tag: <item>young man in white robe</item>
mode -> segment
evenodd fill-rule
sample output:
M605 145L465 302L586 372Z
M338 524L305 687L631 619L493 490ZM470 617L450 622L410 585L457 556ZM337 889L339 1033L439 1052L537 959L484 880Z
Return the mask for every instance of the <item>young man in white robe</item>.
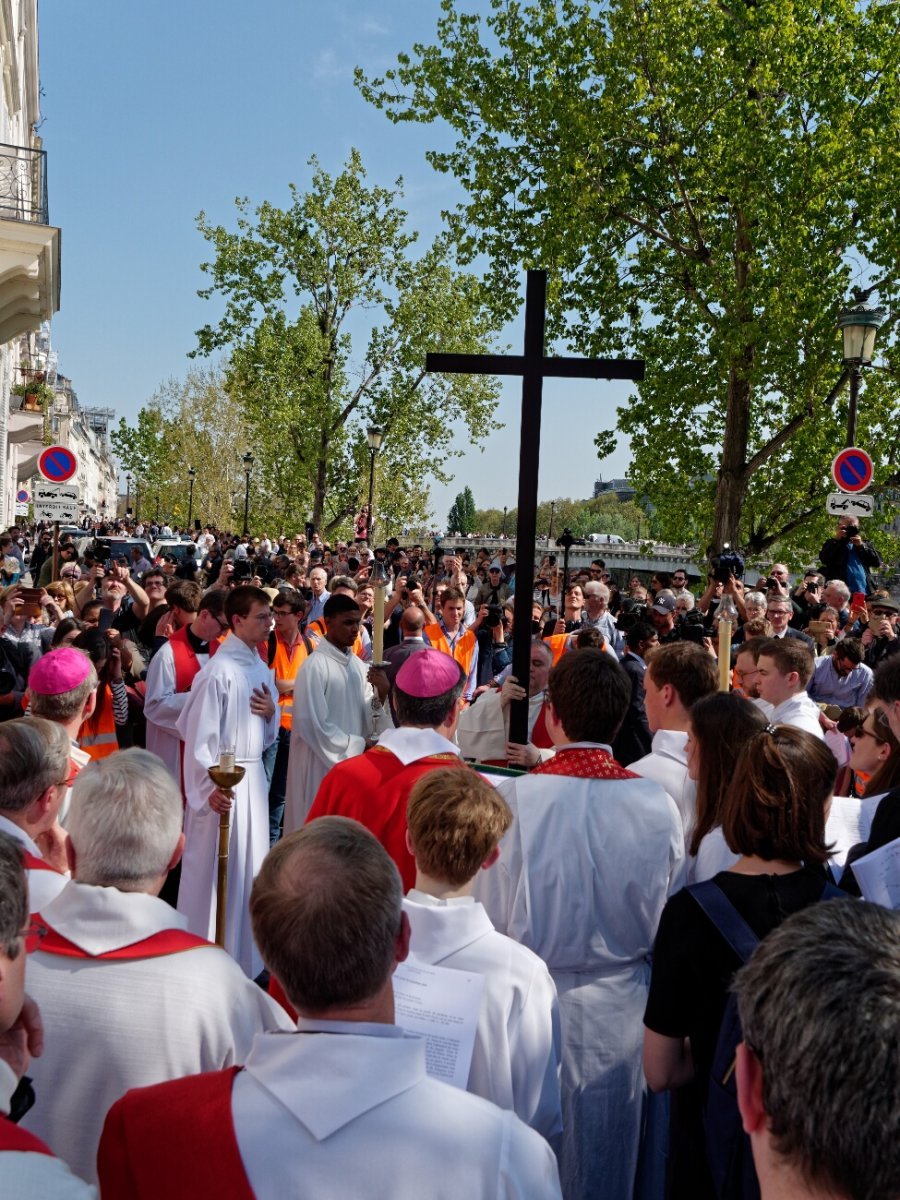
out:
M210 591L200 600L198 609L152 657L147 671L144 710L146 721L146 748L162 760L179 783L182 777L182 744L177 724L187 702L193 680L210 659L210 646L218 648L216 640L229 627L223 615L225 598L221 591Z
M388 682L382 672L373 672L372 677L384 691L378 693L368 679L367 669L352 649L359 631L361 612L353 597L339 594L328 597L323 610L326 633L313 654L303 662L295 678L293 715L283 829L287 834L303 826L324 777L335 764L364 752L376 732L391 726L390 716L384 707Z
M546 1142L507 1111L426 1075L424 1038L406 1036L394 1022L393 971L408 953L409 922L402 910L401 881L390 857L367 830L346 818L325 817L282 839L270 853L254 884L252 904L254 931L270 971L300 1016L295 1034L257 1037L241 1071L178 1080L129 1093L110 1111L98 1156L103 1200L128 1200L149 1190L170 1200L197 1200L198 1195L230 1200L283 1196L299 1200L344 1200L348 1197L390 1196L392 1200L555 1200L560 1194L555 1160Z
M211 940L214 936L217 904L217 854L220 815L230 813L228 876L225 933L225 947L251 979L259 974L263 965L252 939L248 909L251 883L269 848L268 784L262 762L263 751L276 740L279 718L273 672L258 654L258 644L267 643L273 619L268 594L248 585L229 592L224 611L232 632L196 678L176 728L185 744L184 783L187 802L185 817L186 838L177 908L187 916L189 931ZM235 763L245 768L244 778L233 790L234 799L210 780L208 768L220 762L223 751L233 751Z
M674 800L682 819L686 847L690 840L696 813L696 783L689 777L687 761L687 743L690 724L690 708L696 701L717 691L718 681L715 658L694 643L683 641L658 646L649 658L644 676L644 706L652 737L650 753L630 763L630 771L659 783Z
M527 775L504 781L497 788L511 807L514 822L502 841L500 862L476 878L474 891L497 929L529 947L547 963L559 994L563 1047L562 1070L563 1133L561 1155L562 1188L567 1200L631 1200L637 1172L646 1089L642 1068L643 1014L649 988L649 957L664 901L683 884L685 851L682 824L674 802L659 785L617 765L609 747L630 702L630 683L621 666L601 649L584 649L564 656L551 672L548 687L548 726L557 754Z
M65 850L65 835L57 823L58 814L69 785L69 738L61 725L39 718L19 718L0 724L0 830L13 838L21 848L28 881L29 896L33 911L37 912L57 896L69 880Z
M47 1034L44 1052L31 1069L38 1100L22 1125L40 1137L86 1181L96 1180L96 1150L107 1109L129 1089L192 1073L220 1069L242 1059L258 1032L290 1028L288 1019L223 950L185 932L185 919L156 895L183 846L181 792L159 760L145 750L127 750L90 765L75 781L69 820L69 848L73 879L35 919L43 936L29 959L29 991L41 1009Z
M766 640L759 648L757 665L758 673L758 685L761 698L773 706L769 719L773 725L784 724L803 730L820 739L825 739L820 720L822 712L806 691L814 666L813 656L804 643L794 639L773 639Z
M553 1143L562 1130L559 1079L561 1049L556 989L545 964L535 953L495 930L482 905L471 896L474 879L483 870L491 869L499 857L499 842L513 819L507 803L476 771L433 770L418 781L410 794L407 812L407 845L416 862L416 883L403 902L411 927L410 951L414 958L432 965L478 974L485 980L467 1090L511 1111Z

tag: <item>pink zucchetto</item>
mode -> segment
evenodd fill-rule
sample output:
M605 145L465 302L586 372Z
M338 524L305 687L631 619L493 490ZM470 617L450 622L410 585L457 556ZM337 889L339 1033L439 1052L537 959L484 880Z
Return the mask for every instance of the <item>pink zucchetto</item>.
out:
M441 651L433 649L425 649L414 652L405 660L395 676L395 685L408 696L416 698L435 698L448 692L460 682L464 675L461 667L452 657Z
M85 653L70 647L63 647L46 653L32 668L28 677L28 690L36 694L48 696L60 695L72 690L82 683L92 670L91 661Z

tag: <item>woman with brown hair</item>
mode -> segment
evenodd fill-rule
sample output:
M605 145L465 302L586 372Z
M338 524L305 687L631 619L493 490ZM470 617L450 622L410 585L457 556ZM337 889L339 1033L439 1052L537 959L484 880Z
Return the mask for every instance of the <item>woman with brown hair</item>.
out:
M694 826L688 830L688 881L693 882L709 879L734 864L739 856L726 845L721 826L721 814L727 790L734 779L737 760L747 740L765 728L766 720L759 708L740 694L717 692L697 700L690 708L690 724L686 746L688 776L697 784Z
M714 876L714 883L760 940L789 915L821 899L826 883L825 809L832 793L836 761L824 742L803 731L786 726L767 726L747 739L735 764L733 785L725 793L720 818L725 844L739 859L730 867ZM716 1044L732 977L742 962L688 888L671 897L663 911L654 946L650 992L645 1014L644 1070L653 1091L673 1089L668 1196L704 1200L715 1195L706 1157L702 1120Z
M900 785L900 744L890 728L886 715L881 708L871 708L866 711L860 724L849 733L852 749L848 765L855 776L866 776L864 784L857 794L864 798L882 795Z

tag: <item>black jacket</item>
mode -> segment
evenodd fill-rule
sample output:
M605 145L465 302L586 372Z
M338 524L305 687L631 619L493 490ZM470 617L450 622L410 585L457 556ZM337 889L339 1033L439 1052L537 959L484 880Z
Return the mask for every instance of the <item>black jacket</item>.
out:
M852 587L851 581L847 577L848 541L843 538L833 538L826 541L820 552L820 559L826 580L837 579ZM857 556L865 571L866 589L867 593L872 591L873 585L870 572L882 564L878 553L870 543L864 542L856 548Z

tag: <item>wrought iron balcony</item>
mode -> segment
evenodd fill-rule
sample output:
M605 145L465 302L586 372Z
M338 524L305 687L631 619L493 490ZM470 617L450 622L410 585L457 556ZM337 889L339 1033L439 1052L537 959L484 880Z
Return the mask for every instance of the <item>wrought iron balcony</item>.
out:
M49 225L46 160L47 151L0 143L0 219L13 220Z

